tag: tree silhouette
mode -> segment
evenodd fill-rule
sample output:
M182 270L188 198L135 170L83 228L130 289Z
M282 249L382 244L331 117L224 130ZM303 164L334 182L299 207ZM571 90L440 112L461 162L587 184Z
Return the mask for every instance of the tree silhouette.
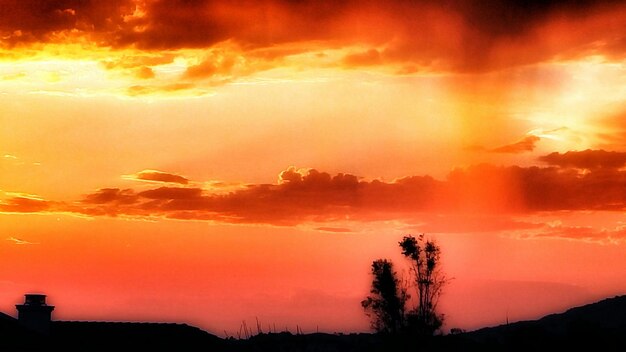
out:
M403 329L406 325L406 302L408 298L406 290L401 286L393 269L393 265L391 261L384 259L377 259L372 264L372 273L374 277L372 282L371 295L361 302L361 303L367 314L372 320L371 324L373 329L378 332L394 334Z
M423 234L416 238L410 235L403 237L399 244L402 249L402 254L411 261L411 271L414 279L414 283L417 293L417 300L415 309L410 312L407 316L408 325L410 329L420 334L431 335L435 333L441 326L443 322L443 315L437 314L436 309L438 301L442 288L446 282L445 276L440 270L440 248L431 240L425 239Z

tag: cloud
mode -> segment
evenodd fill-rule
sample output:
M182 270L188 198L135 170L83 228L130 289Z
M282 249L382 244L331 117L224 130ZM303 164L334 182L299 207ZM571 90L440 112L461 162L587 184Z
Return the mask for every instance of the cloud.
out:
M530 167L509 166L505 167L483 164L454 170L443 180L437 180L429 176L408 176L391 182L359 180L355 175L343 174L332 175L312 169L289 168L280 173L277 184L252 184L237 187L226 192L216 191L212 188L163 186L138 192L132 189L104 188L87 195L80 201L71 203L55 202L19 196L0 202L0 212L65 212L90 215L157 217L187 220L207 220L230 223L253 223L283 225L294 225L307 223L356 222L397 220L418 225L424 230L459 231L451 223L464 222L472 231L481 232L497 231L512 228L534 228L534 224L515 220L513 216L539 212L596 210L619 211L626 209L626 172L616 168L596 168L584 173L568 166ZM506 216L498 221L487 221L492 216Z
M150 79L155 77L154 71L149 67L143 66L142 66L136 70L136 77L142 79Z
M378 11L381 15L376 20L383 29L378 43L370 37L367 41L374 49L382 47L380 54L381 63L413 65L422 70L441 70L461 72L482 72L538 63L597 55L604 55L607 59L620 60L626 47L622 36L610 35L616 28L625 26L619 22L626 18L625 4L606 2L549 2L513 3L502 1L451 1L439 6L422 2L402 2L398 1ZM348 61L350 54L343 60Z
M219 85L228 83L235 79L244 77L274 68L279 65L284 64L283 59L291 55L305 52L311 48L300 48L294 44L288 44L283 49L279 46L275 46L267 48L259 48L251 49L243 47L234 42L228 41L229 42L219 43L210 48L204 50L197 63L188 65L181 78L182 79L194 82L199 80L209 82L213 85Z
M0 79L7 81L12 80L18 80L27 77L27 74L23 72L18 72L16 73L3 75Z
M132 204L138 202L138 197L133 190L129 189L121 190L117 188L105 188L97 191L95 193L89 194L82 200L83 203L90 204Z
M22 196L15 196L7 200L0 201L0 212L7 213L35 213L39 212L54 211L59 209L53 207L54 203L41 199L32 197Z
M141 96L158 94L167 93L167 94L181 92L191 93L197 95L204 95L209 93L206 90L198 89L194 84L190 83L171 83L173 84L151 85L153 86L139 85L134 85L127 88L126 93L131 96Z
M495 232L518 231L520 230L525 231L544 227L543 223L519 220L510 215L476 214L424 214L420 216L421 224L410 226L406 229L413 232L426 233L484 233Z
M558 223L556 224L548 224L534 230L526 231L516 236L521 239L541 239L546 238L572 240L603 244L609 244L622 243L626 242L626 226L618 225L613 227L601 228L590 226L568 226Z
M353 232L352 230L348 228L330 227L318 227L314 230L325 232L342 233L348 233Z
M518 141L514 143L498 147L490 150L490 152L497 153L508 153L515 154L534 150L537 142L541 140L541 138L537 136L533 135L529 135Z
M17 245L35 245L40 243L28 242L30 241L28 241L13 237L9 237L8 239L7 237L7 241L10 241Z
M246 62L245 58L233 55L232 53L221 52L219 53L212 53L200 63L196 65L189 66L183 76L184 78L195 79L209 78L215 76L231 76L236 70L240 71L245 70Z
M538 159L549 164L561 167L570 167L584 169L602 169L600 168L616 169L623 168L626 164L626 152L622 152L599 150L594 150L589 149L582 151L569 151L565 153L561 153L555 152L541 157Z
M600 124L603 128L596 134L604 145L624 150L626 147L626 105L620 105L616 112L604 118L599 119Z
M354 3L350 4L333 3L323 4L316 2L266 1L253 2L249 1L235 2L227 2L211 0L197 1L173 0L157 0L148 2L142 7L142 15L129 19L123 29L118 32L113 44L117 46L134 45L142 49L205 48L227 40L234 40L247 46L268 47L277 44L305 40L328 39L335 33L334 28Z
M211 49L228 42L237 44L229 56L251 60L260 49L283 48L273 59L287 56L289 46L344 49L348 52L335 65L346 67L379 66L392 65L399 66L398 72L410 72L422 69L434 71L480 72L536 63L599 55L608 60L621 60L626 50L626 5L621 1L536 1L524 2L456 0L436 3L427 1L393 1L365 2L353 0L331 2L274 0L251 1L183 0L114 0L105 1L51 0L44 4L36 0L10 0L4 2L0 14L0 35L2 46L10 47L44 43L93 43L100 47L119 51L139 49L144 53L169 53L189 49ZM208 59L190 66L185 78L209 77L218 72L229 72L239 64L227 60L223 63ZM248 70L266 69L264 65L253 64ZM146 77L148 70L142 70L137 73ZM259 60L267 64L273 60Z
M138 195L141 197L149 199L181 200L196 199L202 195L202 189L196 188L189 188L167 187L161 187L156 189L140 192Z
M36 0L9 0L4 2L0 14L0 34L4 45L18 45L33 42L48 42L61 41L73 33L91 35L94 39L100 37L105 41L110 40L110 36L124 23L124 16L131 14L135 7L132 0L113 0L104 2L98 1L64 0L55 0L43 2Z
M343 61L346 66L355 66L353 67L362 66L367 66L378 65L382 63L381 55L379 51L375 49L371 49L366 51L358 53L350 54L344 57Z
M478 144L469 145L464 148L464 150L476 152L504 153L509 154L517 154L526 152L530 152L536 149L537 143L543 139L555 139L557 140L561 137L557 134L569 131L569 128L564 127L547 130L539 128L528 132L527 135L515 142L490 149Z
M100 64L105 68L111 70L120 68L125 69L146 67L170 64L176 59L176 54L169 52L133 52L131 53L126 53L120 57L110 57L101 61Z
M182 176L174 174L164 172L156 170L144 170L132 175L125 175L121 177L129 180L146 181L168 183L176 183L180 184L185 185L189 183L188 179Z

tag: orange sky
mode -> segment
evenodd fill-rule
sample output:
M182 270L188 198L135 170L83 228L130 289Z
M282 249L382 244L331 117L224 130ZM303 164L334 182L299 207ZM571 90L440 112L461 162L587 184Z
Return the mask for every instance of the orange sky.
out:
M369 292L369 264L377 258L393 258L401 271L404 266L397 244L404 234L428 233L442 246L444 269L452 279L440 303L448 327L470 328L528 318L625 291L626 259L626 121L626 3L613 1L531 2L522 6L503 1L445 1L434 5L424 1L190 1L174 0L56 1L6 0L0 10L0 310L11 313L24 292L39 291L49 294L57 319L158 320L190 322L222 336L224 329L234 335L243 320L309 331L366 331L369 325L359 303Z

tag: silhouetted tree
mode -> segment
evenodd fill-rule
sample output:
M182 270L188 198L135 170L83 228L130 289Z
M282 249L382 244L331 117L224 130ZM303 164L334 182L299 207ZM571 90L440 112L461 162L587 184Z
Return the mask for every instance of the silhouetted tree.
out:
M406 325L406 302L408 298L407 292L400 284L394 271L392 262L385 259L377 259L372 264L372 273L374 277L372 282L371 295L361 302L363 307L372 320L372 328L378 332L387 333L396 333L403 329Z
M407 314L407 319L409 328L421 334L430 335L434 334L441 326L443 322L443 315L437 314L436 309L439 297L443 286L446 282L445 276L440 270L439 259L440 261L440 248L431 240L425 239L423 234L416 238L410 235L403 237L399 244L402 249L402 254L411 261L411 271L414 277L414 282L417 293L417 300L415 309Z

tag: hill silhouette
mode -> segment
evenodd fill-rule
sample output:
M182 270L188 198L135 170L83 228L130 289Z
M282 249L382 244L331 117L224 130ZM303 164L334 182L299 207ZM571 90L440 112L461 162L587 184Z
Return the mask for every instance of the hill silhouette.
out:
M570 309L562 313L549 315L537 320L529 321L522 321L496 327L484 328L448 338L454 342L448 347L465 345L466 350L497 351L551 351L571 348L575 350L583 349L609 351L626 351L626 296L617 296L594 303Z

